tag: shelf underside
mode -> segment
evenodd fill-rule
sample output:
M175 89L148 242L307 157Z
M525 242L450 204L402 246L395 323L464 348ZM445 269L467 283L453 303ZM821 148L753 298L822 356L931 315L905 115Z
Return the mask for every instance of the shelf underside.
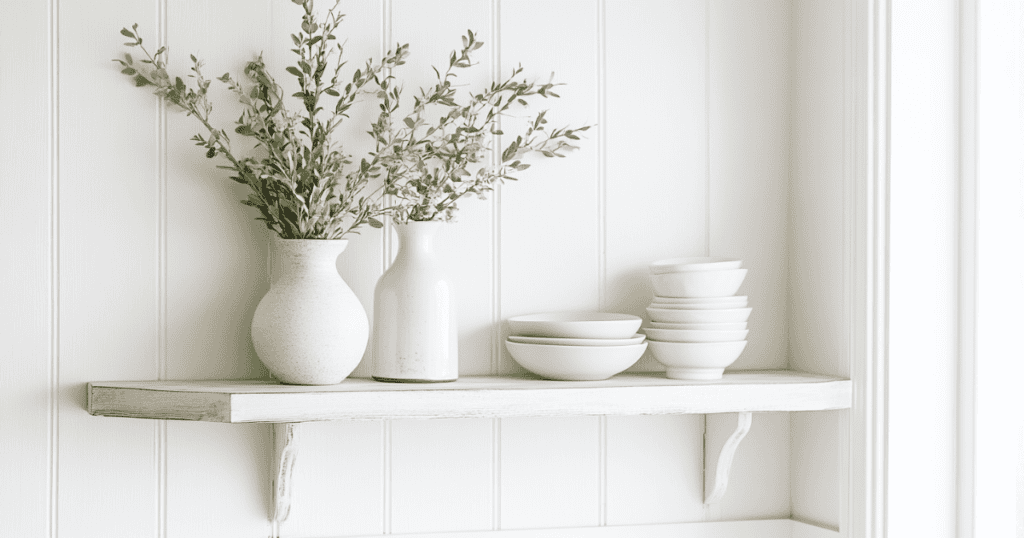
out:
M94 415L157 419L193 420L234 423L264 422L277 423L334 420L425 418L677 414L714 413L753 411L802 411L850 408L852 383L848 380L787 370L730 371L719 381L682 381L666 379L663 373L620 374L609 380L592 382L554 381L522 377L462 377L454 383L428 384L394 384L353 377L333 386L305 386L283 385L273 380L95 382L88 384L89 412Z

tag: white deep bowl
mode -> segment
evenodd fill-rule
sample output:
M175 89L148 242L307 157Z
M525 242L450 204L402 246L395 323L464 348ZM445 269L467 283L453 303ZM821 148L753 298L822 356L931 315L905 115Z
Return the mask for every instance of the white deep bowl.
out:
M741 354L746 345L747 341L697 343L683 342L667 342L647 340L655 360L666 366L666 377L673 379L704 380L720 379L724 373L724 369L733 363Z
M704 310L685 310L648 307L647 311L652 321L670 323L716 323L745 322L751 313L752 308Z
M745 298L735 301L727 302L705 303L682 304L662 302L655 300L649 305L652 307L665 309L686 310L705 310L728 309L744 308L749 304Z
M689 271L716 270L727 269L737 269L741 267L742 260L733 258L723 257L682 257L656 261L650 264L649 269L652 274L660 274L672 272Z
M507 320L511 335L559 338L583 338L614 339L631 338L636 334L642 322L640 317L626 314L591 312L555 312L517 316Z
M707 323L678 323L656 322L651 322L650 327L658 329L685 330L744 330L748 327L746 322Z
M651 341L676 342L730 342L744 340L748 334L748 330L681 330L648 328L644 329Z
M575 346L532 344L505 341L506 346L515 361L528 370L542 377L550 379L572 381L591 381L607 379L634 365L648 347L648 342L624 346Z
M747 273L747 269L729 269L727 270L711 270L675 272L651 275L651 281L656 295L675 298L690 297L699 298L732 296L737 292Z
M576 338L557 338L509 335L508 341L519 343L555 345L584 346L612 346L633 345L641 343L645 340L646 336L642 334L637 334L631 338L621 339L598 339Z

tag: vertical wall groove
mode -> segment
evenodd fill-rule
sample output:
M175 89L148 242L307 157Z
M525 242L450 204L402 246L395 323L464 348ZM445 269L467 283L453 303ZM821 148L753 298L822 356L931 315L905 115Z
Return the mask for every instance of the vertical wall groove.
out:
M157 229L157 294L156 301L157 311L156 328L157 340L156 361L157 379L166 379L168 370L167 357L167 333L168 327L167 294L168 184L167 154L168 150L167 121L166 107L163 98L158 98L156 105L157 168L156 172L158 205L156 231ZM166 420L158 420L154 422L155 431L156 499L156 538L166 538L168 529L168 479L167 444L168 428ZM157 38L159 46L166 47L168 40L168 25L167 0L157 0Z
M706 144L705 165L705 244L704 256L711 256L711 118L711 31L711 0L705 0L705 50L704 67L705 93L704 97L705 123L704 127Z
M392 0L382 0L381 5L381 57L383 58L387 53L393 38L392 33L393 29L392 20ZM384 220L384 226L382 232L382 262L381 267L382 273L389 268L394 256L393 247L393 222L390 217ZM391 204L390 196L385 195L384 200L386 206ZM391 75L391 69L386 69L384 74L386 78Z
M392 429L392 421L385 419L382 423L382 534L391 534L392 522ZM381 58L385 56L393 39L392 8L392 0L381 0ZM388 269L393 259L392 242L393 223L391 218L387 218L384 222L382 237L382 254L381 267L382 273ZM385 203L390 204L389 198L385 194ZM384 75L391 76L390 69Z
M598 141L597 162L598 178L598 206L597 211L598 231L598 310L603 311L607 304L607 194L607 68L606 51L607 43L606 20L606 0L598 0L597 35L597 68L597 131ZM598 526L606 526L608 521L608 447L607 416L599 416L598 423Z
M56 538L59 534L58 522L59 476L59 443L60 317L60 177L59 150L60 111L59 100L59 0L50 0L48 7L49 115L49 151L50 238L50 346L48 410L48 532L50 538Z
M491 197L491 287L492 326L491 374L502 374L502 358L503 354L501 328L501 184L497 183ZM502 420L496 417L492 422L492 530L501 530L501 461L502 456L501 443ZM500 0L491 0L491 82L501 81L501 7ZM500 165L501 142L501 135L493 135L492 141L491 166ZM496 129L501 130L501 116L495 122Z

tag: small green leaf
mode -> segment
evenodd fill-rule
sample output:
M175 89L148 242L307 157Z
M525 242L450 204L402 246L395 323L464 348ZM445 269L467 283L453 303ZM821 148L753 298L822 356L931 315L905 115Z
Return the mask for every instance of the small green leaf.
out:
M383 223L376 219L372 217L368 217L367 220L368 224L372 227L378 229L383 228Z
M136 37L134 33L126 28L121 28L123 29L119 32L123 35L130 38L134 38Z
M206 153L206 157L208 158L212 158L216 156L216 150L214 147L210 147Z
M134 75L138 72L136 70L130 67L127 67L120 72L126 75Z

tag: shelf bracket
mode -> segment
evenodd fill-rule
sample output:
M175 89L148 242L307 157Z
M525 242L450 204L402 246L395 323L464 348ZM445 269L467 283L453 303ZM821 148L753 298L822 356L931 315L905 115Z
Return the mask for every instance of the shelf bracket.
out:
M752 421L752 412L739 412L736 429L726 441L721 451L717 462L714 480L714 486L710 493L707 492L707 480L705 484L705 504L713 504L721 501L727 488L733 459L737 448L750 429ZM704 467L707 468L707 460Z
M276 530L280 524L288 518L291 506L292 482L292 473L297 453L296 447L299 436L299 423L274 423L275 464L273 484L273 505L271 520Z

